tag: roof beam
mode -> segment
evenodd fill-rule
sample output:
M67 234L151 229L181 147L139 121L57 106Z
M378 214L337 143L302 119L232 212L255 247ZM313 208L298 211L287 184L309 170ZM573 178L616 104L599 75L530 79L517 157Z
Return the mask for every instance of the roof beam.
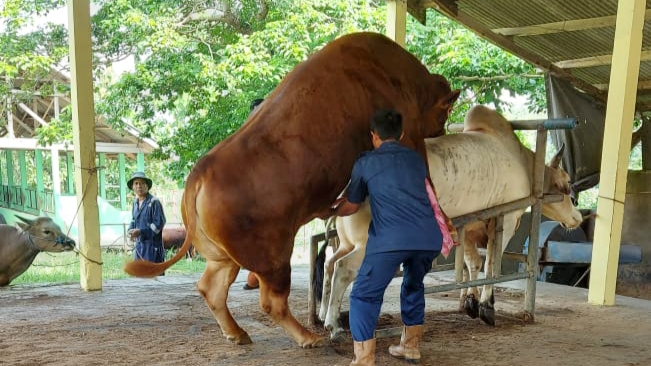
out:
M48 123L44 120L35 112L23 103L18 103L18 106L35 120L44 126L48 126Z
M582 68L599 66L610 65L612 62L612 53L607 55L603 55L564 61L555 62L554 65L558 67L563 69L578 68ZM651 60L651 50L642 51L640 55L640 61L647 61Z
M507 28L501 28L493 29L493 32L506 36L529 36L556 33L576 31L599 28L610 27L615 27L616 19L616 15L602 17L571 20L542 24L519 27ZM651 19L651 9L647 9L645 12L645 20Z
M651 90L651 80L638 80L638 82L637 89L640 91ZM609 85L607 84L595 84L595 87L599 88L601 90L608 90Z

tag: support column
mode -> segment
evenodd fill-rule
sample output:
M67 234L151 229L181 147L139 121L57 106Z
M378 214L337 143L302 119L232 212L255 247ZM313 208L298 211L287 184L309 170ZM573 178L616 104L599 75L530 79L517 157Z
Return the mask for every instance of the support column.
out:
M95 163L96 150L95 145L95 123L92 75L92 51L90 17L90 0L68 0L69 41L71 74L71 96L75 166L75 180L76 194L79 207L77 219L78 225L80 256L80 277L81 287L85 290L102 290L102 275L99 227L99 213L97 200L98 190L97 170Z
M592 257L592 263L589 287L588 302L597 305L614 305L623 218L629 155L640 61L646 1L642 0L618 1L616 26L605 122L605 131L603 143L599 191Z
M407 7L407 0L387 0L387 12L386 31L386 35L404 48L405 47L406 31Z

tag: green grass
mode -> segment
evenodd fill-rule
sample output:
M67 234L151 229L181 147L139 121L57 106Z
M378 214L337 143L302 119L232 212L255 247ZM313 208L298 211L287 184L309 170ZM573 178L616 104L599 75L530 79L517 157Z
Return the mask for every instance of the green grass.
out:
M62 253L40 253L27 271L12 281L10 285L57 284L65 284L80 283L80 269L79 254L72 252ZM311 236L324 231L323 220L314 220L300 228L295 238L293 254L291 261L293 265L309 263L309 245ZM131 277L123 271L124 263L133 259L131 254L113 250L102 250L102 279L120 279ZM182 259L165 271L166 275L201 273L205 270L205 262L202 258L189 261ZM168 250L167 259L173 254Z
M78 283L80 280L80 269L79 254L72 252L66 252L62 253L40 253L28 270L11 282L11 285L39 284L58 283ZM131 277L122 270L125 263L133 259L132 255L123 252L109 251L102 251L102 275L103 279L118 279ZM201 273L205 268L205 261L200 259L189 261L182 259L165 272L170 275L178 274ZM171 257L171 252L167 252L167 258Z

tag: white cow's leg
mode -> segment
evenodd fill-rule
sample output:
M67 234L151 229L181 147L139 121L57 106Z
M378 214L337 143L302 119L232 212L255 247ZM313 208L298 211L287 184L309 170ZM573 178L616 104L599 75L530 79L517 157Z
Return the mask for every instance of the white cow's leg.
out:
M465 312L465 301L467 297L468 292L468 288L462 288L460 292L460 296L459 311L461 313ZM465 254L464 257L464 267L462 271L462 281L466 283L469 279L469 272L467 267L465 264Z
M500 243L496 241L496 233L495 220L491 220L491 224L488 228L488 241L485 268L486 278L493 278L501 275L501 268L496 269L498 272L494 272L493 258L492 251L496 255L501 255L506 248L517 227L518 221L512 212L504 216L502 227L502 234ZM495 323L495 314L494 305L495 301L493 285L488 284L484 286L481 297L479 307L480 314L480 319L492 327Z
M464 253L464 261L468 270L469 278L470 281L478 279L477 278L482 265L482 259L477 250L477 246L484 244L486 236L485 224L482 222L467 224L465 230ZM463 306L466 313L472 318L476 318L479 314L479 310L478 306L479 302L479 291L478 287L469 287L467 291Z
M354 250L336 262L332 280L332 287L328 309L324 324L325 328L330 331L332 340L338 340L344 335L344 330L340 324L339 320L340 316L343 297L348 287L356 277L365 253L365 245L363 246L356 246Z
M494 307L493 284L486 284L483 288L481 295L479 307L479 313L480 319L489 325L494 325ZM484 267L485 277L487 279L494 277L493 263L496 250L497 250L495 242L495 220L492 220L488 226L488 237L486 255Z
M353 247L354 246L346 244L344 240L342 245L341 241L336 250L330 258L325 261L324 267L324 279L323 284L321 305L319 311L319 318L321 321L325 321L327 315L332 289L332 279L334 272L334 268L335 264L338 260L352 251Z

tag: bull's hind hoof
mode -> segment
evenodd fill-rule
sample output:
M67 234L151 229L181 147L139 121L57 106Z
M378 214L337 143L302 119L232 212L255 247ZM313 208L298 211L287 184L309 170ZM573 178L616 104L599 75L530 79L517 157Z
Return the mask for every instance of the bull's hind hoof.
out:
M481 320L485 323L490 326L494 326L495 324L495 311L493 307L489 305L485 304L480 304L479 307L479 316Z
M231 342L237 345L244 345L251 344L252 342L251 338L249 336L246 332L243 332L243 333L236 336L229 336L225 337Z
M477 299L476 299L474 295L468 295L465 300L464 303L464 307L465 313L473 319L476 319L479 315L480 312L479 307L479 303Z

